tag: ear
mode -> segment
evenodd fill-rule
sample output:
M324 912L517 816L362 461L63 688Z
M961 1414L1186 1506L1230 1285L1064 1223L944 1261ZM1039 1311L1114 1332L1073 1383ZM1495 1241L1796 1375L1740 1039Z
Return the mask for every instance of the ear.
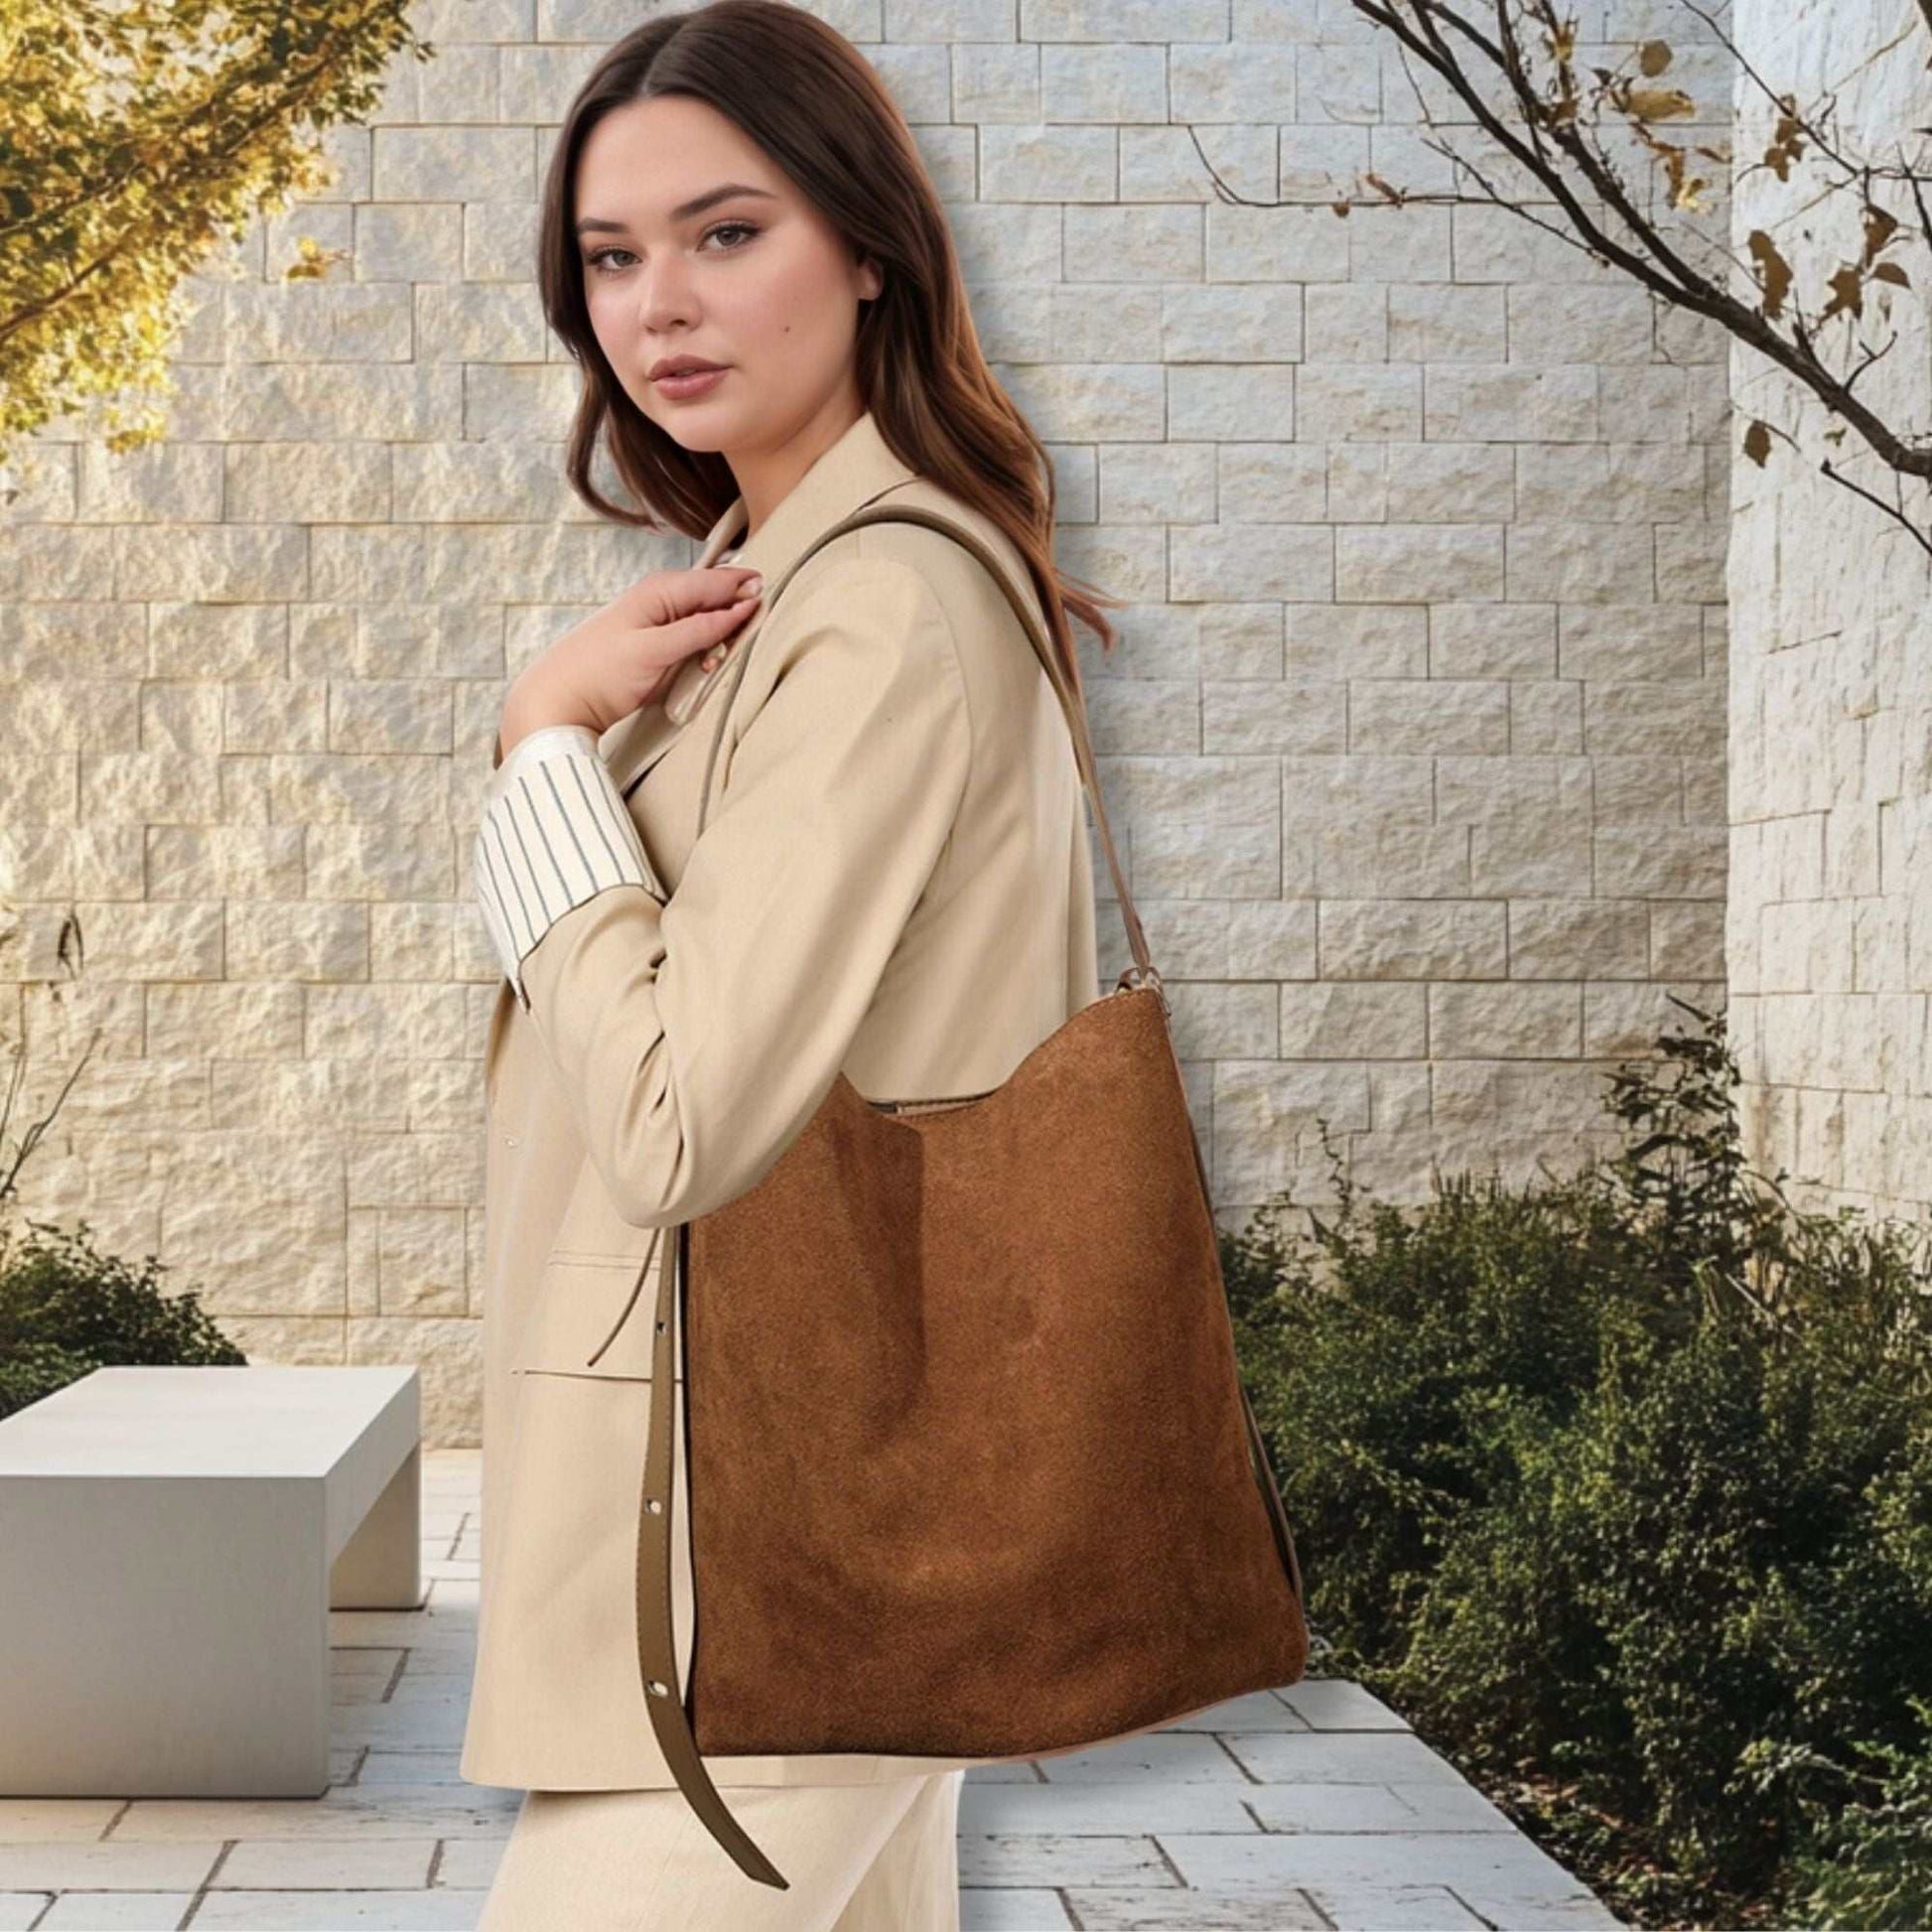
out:
M859 269L859 299L868 301L877 299L884 287L884 271L870 255L862 258Z

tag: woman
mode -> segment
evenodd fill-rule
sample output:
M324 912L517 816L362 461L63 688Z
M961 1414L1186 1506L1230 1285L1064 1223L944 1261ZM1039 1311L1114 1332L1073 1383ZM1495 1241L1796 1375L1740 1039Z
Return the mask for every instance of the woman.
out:
M761 596L838 520L881 496L935 505L976 532L1043 617L1078 688L1067 611L1112 641L1098 599L1063 589L1050 557L1054 491L1042 449L981 359L943 215L905 124L858 52L814 16L774 0L727 0L649 23L608 54L571 105L551 162L539 239L546 313L586 374L567 465L579 494L611 519L705 536L695 568L654 572L532 661L509 691L474 860L476 887L504 975L486 1039L483 1557L479 1652L461 1775L527 1791L483 1920L487 1932L733 1927L947 1932L958 1924L955 1817L966 1760L859 1754L705 1759L730 1809L788 1881L784 1890L749 1877L701 1825L658 1751L639 1680L636 1615L639 1481L651 1400L649 1331L659 1232L737 1198L772 1168L843 1072L869 1100L985 1093L1100 990L1083 794L1063 712L1004 594L973 554L937 532L901 522L839 536L801 565L760 635ZM679 1671L688 1671L693 1624L688 1545L674 1540ZM590 481L599 440L644 514L609 502ZM672 1523L689 1524L680 1454Z

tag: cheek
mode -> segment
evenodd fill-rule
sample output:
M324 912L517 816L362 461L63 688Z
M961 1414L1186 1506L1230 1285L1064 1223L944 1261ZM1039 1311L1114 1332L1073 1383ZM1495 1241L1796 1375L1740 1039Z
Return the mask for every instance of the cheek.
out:
M733 278L729 296L734 337L746 341L763 341L793 353L823 339L831 343L847 332L841 320L841 286L836 262L817 249L800 248L771 252L754 268L748 261L745 274Z
M608 358L616 368L624 366L622 354L626 313L621 295L612 286L593 280L585 286L585 303L593 334Z
M620 385L639 408L644 408L650 385L632 372L636 354L634 327L626 327L610 295L606 292L601 301L598 293L590 292L586 297L592 331L607 363L614 372Z

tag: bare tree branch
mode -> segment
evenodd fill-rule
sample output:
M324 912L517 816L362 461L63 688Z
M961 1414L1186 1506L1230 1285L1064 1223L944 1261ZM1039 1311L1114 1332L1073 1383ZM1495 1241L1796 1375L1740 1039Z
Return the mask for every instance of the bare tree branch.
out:
M1332 202L1338 215L1361 204L1498 207L1621 273L1661 303L1717 325L1795 380L1898 478L1932 482L1932 435L1894 423L1858 391L1863 377L1896 345L1897 331L1875 345L1865 331L1867 300L1887 322L1893 290L1914 288L1914 278L1886 252L1901 236L1932 244L1932 179L1915 156L1876 160L1853 156L1837 131L1835 97L1807 109L1754 67L1701 0L1678 0L1731 58L1776 116L1761 159L1739 163L1733 143L1670 139L1651 124L1697 114L1691 95L1664 79L1674 53L1665 41L1643 41L1613 68L1580 63L1574 21L1560 20L1553 0L1353 0L1352 10L1394 40L1434 151L1450 164L1453 189L1448 193L1408 192L1369 172L1365 186ZM1826 177L1815 186L1821 204L1854 206L1864 233L1862 253L1839 262L1810 308L1795 298L1798 276L1766 228L1751 229L1748 261L1699 221L1707 180L1695 172L1699 158L1725 164L1730 184L1766 171L1793 185L1809 159ZM1509 194L1449 139L1464 110L1474 130L1522 173L1532 192ZM1606 126L1626 135L1656 166L1653 195L1628 181L1603 139ZM1907 512L1826 461L1820 472L1910 529L1932 555L1932 538ZM1459 115L1449 122L1434 112L1417 68L1447 88ZM1908 192L1919 226L1907 229L1880 197L1893 184ZM1241 196L1214 174L1215 193L1239 206L1282 206ZM1932 36L1932 0L1918 0L1918 26ZM1671 209L1688 218L1673 232ZM1761 462L1769 439L1750 450Z

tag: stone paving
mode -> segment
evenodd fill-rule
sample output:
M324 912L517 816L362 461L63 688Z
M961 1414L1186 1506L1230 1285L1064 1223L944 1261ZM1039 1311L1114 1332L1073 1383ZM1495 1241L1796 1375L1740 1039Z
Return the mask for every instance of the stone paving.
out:
M1386 1932L1614 1928L1620 1922L1376 1700L1347 1681L1325 1679L1232 1701L1174 1726L1097 1750L967 1773L959 1817L963 1932L1193 1932L1210 1927L1235 1932ZM464 1783L456 1773L476 1626L479 1454L475 1450L425 1453L426 1606L418 1612L332 1612L336 1702L332 1789L315 1800L0 1799L0 1932L276 1932L295 1928L474 1928L521 1793Z

